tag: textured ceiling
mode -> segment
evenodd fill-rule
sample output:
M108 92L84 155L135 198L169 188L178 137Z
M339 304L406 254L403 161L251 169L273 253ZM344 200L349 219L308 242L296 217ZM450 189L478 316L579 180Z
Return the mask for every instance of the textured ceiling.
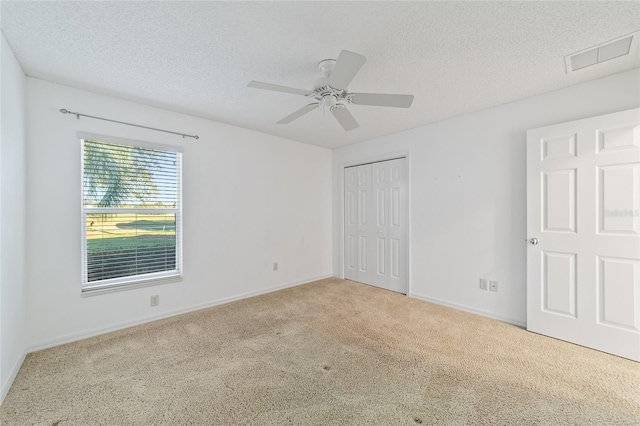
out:
M23 2L1 1L1 28L27 75L92 91L113 95L307 143L333 148L388 134L634 68L640 66L639 42L634 40L631 55L567 74L563 56L595 45L640 30L640 2L210 2ZM315 65L324 58L336 58L342 49L358 52L368 59L349 87L352 92L402 93L415 94L414 105L409 110L354 105L349 108L362 127L346 134L331 114L318 109L285 126L275 122L310 102L306 97L247 88L248 81L255 80L307 89L321 76Z

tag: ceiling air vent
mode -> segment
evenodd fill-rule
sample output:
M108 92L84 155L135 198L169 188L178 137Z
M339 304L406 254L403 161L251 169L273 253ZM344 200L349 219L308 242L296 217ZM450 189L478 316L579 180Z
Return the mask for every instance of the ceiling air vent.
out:
M622 38L601 44L596 46L565 57L565 64L567 68L567 72L571 72L616 58L622 56L629 54L633 39L633 35L629 35Z

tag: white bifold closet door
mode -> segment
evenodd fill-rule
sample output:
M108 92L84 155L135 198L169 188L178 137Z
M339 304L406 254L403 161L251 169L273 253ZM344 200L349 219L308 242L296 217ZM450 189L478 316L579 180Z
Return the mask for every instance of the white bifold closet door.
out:
M405 158L390 160L345 168L345 278L356 281L403 293L407 293L407 246L408 196L407 192Z

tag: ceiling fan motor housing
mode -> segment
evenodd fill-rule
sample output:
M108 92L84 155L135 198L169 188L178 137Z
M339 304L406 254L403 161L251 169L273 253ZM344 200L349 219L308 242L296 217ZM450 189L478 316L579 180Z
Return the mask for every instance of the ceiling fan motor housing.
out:
M323 98L329 96L334 97L338 99L344 99L347 94L345 90L336 89L328 85L328 77L323 77L316 80L314 84L313 89L308 96L314 98L322 103Z

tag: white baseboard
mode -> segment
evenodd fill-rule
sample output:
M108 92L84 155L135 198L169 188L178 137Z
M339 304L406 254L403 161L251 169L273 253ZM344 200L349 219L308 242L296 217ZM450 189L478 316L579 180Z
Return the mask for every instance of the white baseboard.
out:
M447 301L415 293L412 293L407 296L414 298L460 310L494 319L524 328L526 328L526 322L503 316L487 311L465 305Z
M0 391L0 405L1 405L9 391L26 357L26 351L18 360L12 369L9 375L4 383L2 383L2 387Z
M27 353L33 352L76 341L110 332L119 330L169 317L215 306L284 289L332 277L332 273L325 275L307 279L256 291L194 305L154 315L144 317L129 321L125 321L113 324L109 326L97 328L77 333L73 333L49 340L38 342L28 347Z

